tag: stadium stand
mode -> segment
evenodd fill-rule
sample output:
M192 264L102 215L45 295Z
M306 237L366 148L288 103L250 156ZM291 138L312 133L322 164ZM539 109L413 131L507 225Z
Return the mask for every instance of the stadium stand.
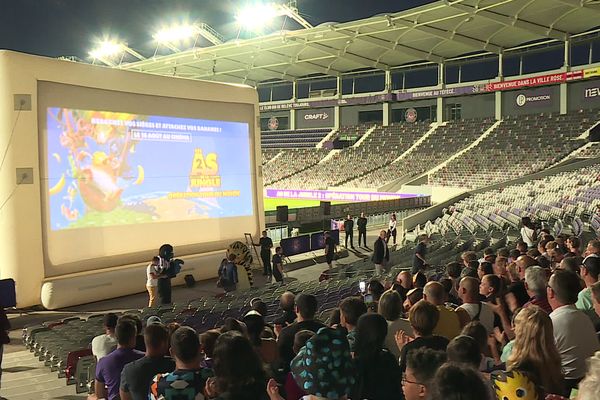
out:
M282 150L275 160L271 163L266 164L263 169L263 181L265 186L272 185L283 179L298 173L316 164L329 153L329 149L317 148L303 148L297 149Z
M474 148L458 157L428 178L431 185L477 188L526 175L545 169L555 164L586 143L580 136L600 119L600 110L581 110L564 115L554 114L540 114L506 117L498 127ZM552 132L553 138L548 137Z
M384 167L406 151L411 145L428 131L431 126L427 121L413 124L404 123L394 124L387 127L377 126L373 132L357 147L348 147L319 164L287 178L277 182L277 186L293 188L298 187L313 189L325 189L331 186L338 186L358 176Z
M280 149L263 149L262 152L262 165L265 165L280 153Z
M261 132L261 145L263 149L276 148L287 148L310 147L315 147L332 129L314 129L312 130L282 131L265 131Z
M572 153L569 158L595 158L600 157L600 142L591 142L583 147L580 151L576 151Z
M561 221L560 225L569 227L574 220L592 223L600 203L600 183L597 179L600 175L600 164L589 167L583 168L531 181L524 184L510 186L474 195L455 204L453 208L455 217L460 220L472 220L484 229L489 229L493 224L502 229L509 227L518 228L521 222L521 217L530 216L540 221L547 221L551 224Z
M438 126L435 131L422 142L386 167L384 172L378 171L368 173L345 184L345 186L360 188L378 188L385 184L399 179L415 177L441 163L457 152L466 147L474 141L495 122L490 119L473 119L471 120L451 121L442 126Z

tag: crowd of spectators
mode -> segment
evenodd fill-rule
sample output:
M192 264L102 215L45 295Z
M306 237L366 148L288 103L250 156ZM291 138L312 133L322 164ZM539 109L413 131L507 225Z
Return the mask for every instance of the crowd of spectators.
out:
M280 298L280 315L270 325L265 320L266 306L259 298L252 302L252 309L240 320L229 318L221 328L199 333L187 326L164 326L158 317L149 317L145 327L133 316L108 314L105 319L106 333L94 339L94 354L98 357L95 386L96 398L121 399L268 399L272 400L325 399L488 400L512 398L545 399L577 398L583 400L597 399L600 392L600 323L600 242L592 239L584 249L578 237L553 237L543 232L533 248L518 242L514 249L485 249L481 255L471 251L461 254L461 262L447 263L445 275L431 274L427 267L415 273L403 270L393 282L372 280L366 284L362 296L344 298L327 321L317 321L318 299L309 294L285 292ZM526 387L530 397L511 391ZM138 338L143 330L143 344Z

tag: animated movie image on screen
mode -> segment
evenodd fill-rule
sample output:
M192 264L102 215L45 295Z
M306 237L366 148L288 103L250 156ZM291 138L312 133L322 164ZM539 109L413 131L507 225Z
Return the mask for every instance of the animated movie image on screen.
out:
M47 163L50 225L52 230L86 227L102 227L119 225L215 218L250 216L253 211L249 129L246 123L141 115L100 111L80 110L53 107L47 109Z

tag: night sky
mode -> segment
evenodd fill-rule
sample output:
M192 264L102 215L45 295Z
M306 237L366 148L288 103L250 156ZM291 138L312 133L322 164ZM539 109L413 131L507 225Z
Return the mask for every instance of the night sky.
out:
M239 32L233 16L236 10L249 2L243 0L0 0L0 48L53 57L64 56L76 56L86 60L93 43L104 35L115 37L127 42L129 46L147 56L152 55L156 46L152 41L152 34L160 24L180 21L184 18L191 22L205 22L214 28L227 39L235 38ZM298 7L301 15L314 25L326 22L344 22L368 17L382 13L399 11L432 2L427 0L298 0ZM290 23L286 28L297 29L295 23Z

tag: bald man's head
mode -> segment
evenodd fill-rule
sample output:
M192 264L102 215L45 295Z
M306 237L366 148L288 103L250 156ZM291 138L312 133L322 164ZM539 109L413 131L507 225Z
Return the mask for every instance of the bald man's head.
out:
M477 302L479 299L479 279L472 277L465 277L460 281L459 290L459 294L464 303L473 302Z
M412 287L412 277L410 272L408 271L403 271L399 273L398 277L401 284L405 289L411 289Z
M288 311L292 311L294 310L295 300L295 296L292 292L286 291L281 295L280 300L280 305L283 310Z
M517 257L516 264L518 269L518 273L521 280L525 280L525 273L526 269L532 266L537 265L537 261L533 258L529 256L525 255L524 255Z
M425 285L423 295L425 300L435 305L443 305L445 301L445 290L442 284L433 280L432 282L429 282Z

